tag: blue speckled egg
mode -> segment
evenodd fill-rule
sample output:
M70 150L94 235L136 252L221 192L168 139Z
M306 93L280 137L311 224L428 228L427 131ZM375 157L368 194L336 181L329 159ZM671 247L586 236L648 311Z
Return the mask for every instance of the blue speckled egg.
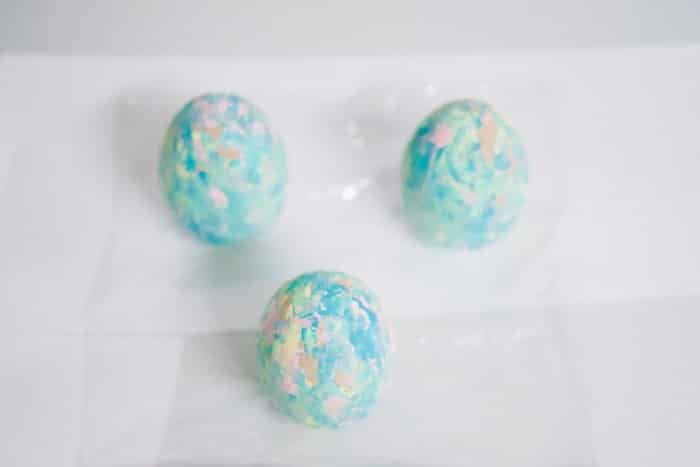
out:
M166 197L179 222L203 241L213 244L233 244L251 237L273 222L280 214L284 200L287 175L285 151L280 139L272 130L265 115L253 104L238 96L230 94L207 94L191 100L177 114L169 127L162 147L160 165L160 177Z
M314 427L337 427L347 421L365 416L374 404L384 374L390 346L390 336L384 323L377 296L361 282L345 273L320 271L303 274L286 283L274 294L265 311L257 338L257 351L260 383L264 392L278 409L297 420Z
M437 245L455 247L465 246L471 249L476 249L491 243L509 231L517 219L524 202L524 192L528 179L528 165L520 136L488 103L468 99L449 103L439 108L422 121L406 148L401 169L403 202L407 217L420 236L429 242Z

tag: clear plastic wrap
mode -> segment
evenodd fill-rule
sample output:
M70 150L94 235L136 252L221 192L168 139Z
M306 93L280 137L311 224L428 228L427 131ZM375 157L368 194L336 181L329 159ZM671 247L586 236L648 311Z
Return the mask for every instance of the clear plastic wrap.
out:
M278 226L260 239L235 249L214 249L198 244L174 226L160 198L154 163L161 132L174 109L189 96L176 93L118 95L114 102L114 127L124 160L115 184L115 230L106 249L93 292L87 326L93 332L125 335L89 339L88 380L90 435L86 457L88 464L142 465L157 461L166 465L267 463L278 465L456 464L516 465L587 465L591 459L586 410L572 374L557 324L557 313L524 312L482 313L490 307L537 303L547 295L554 271L539 254L551 236L565 199L557 139L558 112L562 89L554 83L527 83L514 87L469 83L437 85L395 82L369 86L335 99L322 99L305 89L292 96L275 95L259 102L282 132L289 150L290 182L288 205ZM254 331L266 300L281 282L302 271L322 268L348 271L362 278L379 293L398 340L393 367L379 406L367 420L336 431L306 429L278 415L260 395L255 384ZM398 168L404 146L418 121L436 106L455 98L474 96L490 101L523 132L533 173L526 208L516 229L499 244L480 251L445 251L421 244L401 223Z
M183 92L124 93L117 96L110 106L117 164L113 198L115 222L96 281L99 293L88 317L89 329L99 332L211 332L255 327L263 303L281 282L305 270L324 269L344 270L362 278L380 292L389 316L422 316L426 314L485 310L489 306L535 305L547 290L556 271L540 255L554 231L566 199L558 137L559 112L563 89L555 83L521 83L518 87L464 82L460 84L430 85L430 94L422 84L389 84L357 90L346 97L322 98L311 89L301 88L293 95L281 95L270 90L252 97L267 112L287 143L290 177L288 200L280 222L262 237L234 249L216 249L200 244L176 228L160 196L156 168L158 146L170 116L189 96ZM514 230L496 245L476 251L449 251L425 247L404 224L400 204L399 167L403 149L418 122L434 107L455 98L475 95L492 103L523 134L531 169L527 204Z
M69 68L92 85L75 94L67 114L45 129L54 151L69 158L13 157L5 189L26 201L22 209L5 197L9 222L22 228L4 232L6 242L20 247L7 250L7 328L62 333L83 350L78 372L84 377L70 386L86 399L80 408L80 460L85 465L218 465L267 463L279 465L384 464L588 465L591 459L588 416L560 335L556 314L512 308L545 303L557 269L543 253L557 224L565 200L558 137L559 112L564 88L558 81L492 80L487 83L457 75L443 82L402 80L414 66L406 61L403 71L384 69L385 85L348 76L342 81L323 80L309 70L282 82L264 76L275 66L259 65L245 78L221 64L204 64L209 73L177 75L181 64L136 65L126 74L116 65L103 70L88 61ZM285 279L311 269L340 269L362 278L379 295L398 342L390 377L376 411L366 420L337 431L313 430L292 423L271 410L255 388L252 335L268 297ZM201 245L175 225L160 194L156 168L159 146L170 118L184 101L202 92L232 88L263 108L287 144L291 182L286 208L278 224L262 237L235 249L219 249ZM528 204L515 230L495 246L478 251L444 251L425 246L405 228L400 212L398 170L403 148L415 125L435 106L458 97L476 97L489 101L523 133L532 171ZM38 89L34 106L57 89L72 90L69 75L57 74L53 84ZM43 280L38 294L26 264L40 264L55 280ZM25 155L39 155L40 145L19 147ZM490 314L485 311L500 307L511 311Z

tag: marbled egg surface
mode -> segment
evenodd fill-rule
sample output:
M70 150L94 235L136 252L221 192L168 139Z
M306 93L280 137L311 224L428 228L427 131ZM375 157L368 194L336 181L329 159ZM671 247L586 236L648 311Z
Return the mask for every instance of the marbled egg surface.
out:
M377 297L360 281L344 273L321 271L303 274L286 283L274 294L266 308L257 338L257 351L260 383L264 392L278 409L297 420L314 427L336 427L347 421L365 416L374 404L384 374L390 346L390 337L384 322Z
M284 146L280 139L272 130L265 115L253 104L238 96L230 94L207 94L191 100L176 115L167 132L161 151L160 176L165 195L179 222L203 241L213 244L232 244L251 237L272 223L280 214L284 200L287 172Z
M528 166L524 149L520 136L488 103L468 99L449 103L437 109L421 122L405 151L401 170L403 203L407 217L421 237L431 243L443 246L477 249L493 242L510 230L517 219L525 200L524 193L528 180Z

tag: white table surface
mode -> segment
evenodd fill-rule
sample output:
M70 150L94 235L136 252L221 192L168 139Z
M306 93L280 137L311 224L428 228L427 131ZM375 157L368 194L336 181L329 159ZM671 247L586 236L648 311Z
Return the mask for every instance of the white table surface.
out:
M479 55L459 59L460 66L521 79L556 79L567 83L567 92L561 115L561 146L567 159L568 203L555 235L542 255L556 274L541 302L529 304L529 309L508 311L523 316L543 308L557 313L577 377L584 389L590 415L590 437L596 466L697 465L700 460L692 439L700 412L699 344L696 335L700 318L700 221L697 209L700 156L695 135L700 112L700 47L674 47ZM51 180L50 171L61 172L72 156L85 175L83 195L100 192L90 174L102 170L89 155L104 150L98 146L69 142L81 151L68 155L62 129L75 127L81 119L55 123L40 145L28 137L35 127L26 124L46 106L64 102L86 85L94 90L110 89L108 70L139 70L157 81L170 71L193 61L3 56L0 60L1 93L5 106L0 116L5 135L0 141L0 203L4 217L0 240L0 333L0 406L3 416L0 422L0 459L4 465L71 465L91 459L84 446L96 444L85 409L92 403L86 390L86 369L119 354L119 334L86 334L84 319L90 312L90 297L101 292L92 279L115 222L111 210L68 208L62 205L60 180ZM106 375L105 384L123 384L123 396L132 402L142 396L145 406L129 405L133 417L145 412L167 414L173 394L150 394L149 378L157 378L159 384L174 387L179 364L178 335L154 337L143 359L135 358L124 371ZM331 62L309 61L307 66L323 68L329 63L353 77L353 64L368 62L339 59ZM414 59L371 60L378 72L404 66ZM23 201L32 200L39 191L45 204L17 208ZM163 440L138 439L146 451ZM88 350L93 339L100 340L103 354ZM214 61L203 66L224 69L228 62ZM153 416L142 423L161 424L163 416ZM49 238L41 235L49 225L55 234ZM156 376L148 370L156 364L160 370ZM279 66L257 62L256 67ZM15 179L20 166L22 183Z

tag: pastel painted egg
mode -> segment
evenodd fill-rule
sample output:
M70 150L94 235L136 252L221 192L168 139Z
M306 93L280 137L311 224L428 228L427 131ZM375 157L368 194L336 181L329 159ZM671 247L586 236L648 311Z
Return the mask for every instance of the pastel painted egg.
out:
M431 243L444 246L476 249L496 241L511 229L518 217L525 200L524 193L528 180L528 166L524 149L520 136L488 103L468 99L449 103L439 108L422 121L406 148L401 169L403 202L407 217L420 236Z
M265 115L253 104L238 96L230 94L207 94L191 100L176 115L167 132L161 151L160 176L165 195L178 221L203 241L213 244L232 244L251 237L272 223L280 214L284 200L287 175L285 151L281 140L272 130Z
M260 383L264 392L278 409L297 420L314 427L337 427L350 420L365 417L374 404L385 371L390 342L376 295L357 279L343 273L322 271L305 273L286 283L275 293L267 306L257 338L257 351Z

